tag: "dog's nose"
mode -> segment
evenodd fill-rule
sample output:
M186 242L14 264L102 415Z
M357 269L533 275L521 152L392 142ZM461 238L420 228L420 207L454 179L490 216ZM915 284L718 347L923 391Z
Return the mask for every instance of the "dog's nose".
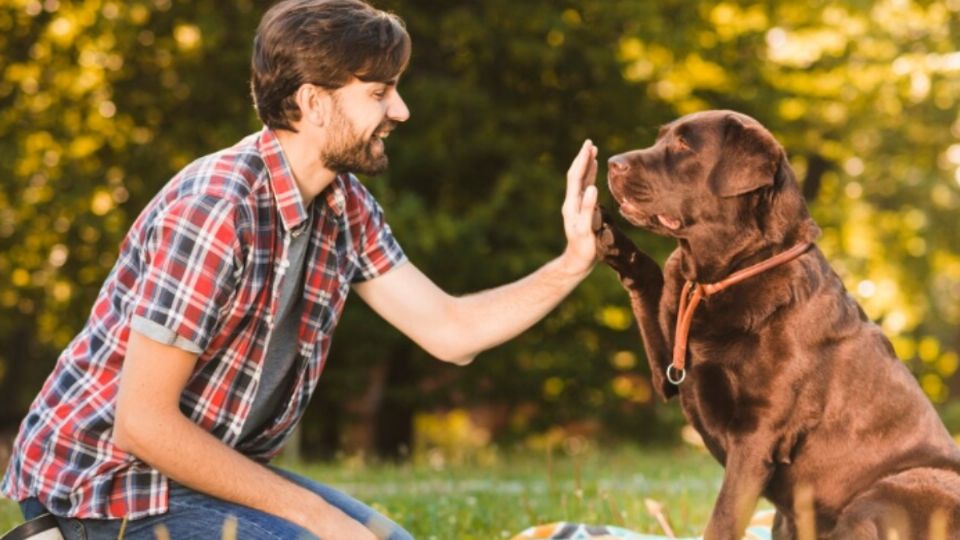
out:
M629 169L629 165L626 159L619 155L611 157L608 161L608 165L609 171L616 174L620 174L624 173Z

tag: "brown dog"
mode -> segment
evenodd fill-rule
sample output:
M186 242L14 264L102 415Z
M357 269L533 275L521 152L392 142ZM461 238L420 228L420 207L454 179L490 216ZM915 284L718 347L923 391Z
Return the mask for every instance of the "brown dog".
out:
M662 269L605 219L596 221L601 257L617 272L630 297L650 365L655 389L665 399L678 394L686 418L699 431L712 455L725 467L724 480L704 537L709 540L740 539L758 498L763 495L777 507L774 538L806 537L815 525L819 539L885 539L895 530L899 539L960 538L960 450L880 329L868 319L813 243L821 232L808 213L783 149L766 129L750 117L731 111L709 111L686 116L663 127L652 147L616 155L609 160L608 186L623 216L635 226L677 239L678 245ZM689 324L676 324L681 310ZM770 268L753 267L773 258ZM749 267L756 275L735 274Z

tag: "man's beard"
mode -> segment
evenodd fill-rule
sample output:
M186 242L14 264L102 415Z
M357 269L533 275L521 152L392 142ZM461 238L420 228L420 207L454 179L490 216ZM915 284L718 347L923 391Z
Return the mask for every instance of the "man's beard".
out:
M333 135L329 144L321 153L321 158L326 168L339 173L352 172L371 176L380 174L386 171L389 162L385 149L385 145L376 134L384 134L392 130L397 123L391 120L384 120L373 132L369 139L364 139L362 135L357 134L353 126L340 110L338 104L335 119L330 125Z

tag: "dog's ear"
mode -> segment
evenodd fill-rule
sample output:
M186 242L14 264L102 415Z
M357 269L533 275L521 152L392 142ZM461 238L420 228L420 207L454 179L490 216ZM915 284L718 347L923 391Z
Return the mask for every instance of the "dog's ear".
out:
M710 176L710 186L714 193L722 197L732 197L744 194L773 184L778 165L783 153L782 149L773 136L758 124L746 123L735 115L730 115L725 118L723 140L719 158Z

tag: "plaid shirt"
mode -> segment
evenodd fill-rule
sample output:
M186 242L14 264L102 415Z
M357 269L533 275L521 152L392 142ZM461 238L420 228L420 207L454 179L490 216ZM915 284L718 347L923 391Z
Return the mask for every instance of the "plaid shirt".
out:
M265 462L277 453L303 413L319 377L351 283L375 277L406 260L375 200L353 176L341 175L306 209L275 134L267 128L246 138L233 147L195 161L174 177L143 211L123 242L118 261L106 280L83 331L67 346L22 423L1 491L17 501L36 496L53 514L89 518L135 518L166 512L168 505L168 480L155 469L115 446L112 436L119 379L133 315L141 317L165 327L203 351L180 399L180 409L196 424L252 459ZM295 382L283 412L260 434L240 442L239 435L253 403L273 325L292 230L307 220L311 221L303 295L304 312L300 320Z

